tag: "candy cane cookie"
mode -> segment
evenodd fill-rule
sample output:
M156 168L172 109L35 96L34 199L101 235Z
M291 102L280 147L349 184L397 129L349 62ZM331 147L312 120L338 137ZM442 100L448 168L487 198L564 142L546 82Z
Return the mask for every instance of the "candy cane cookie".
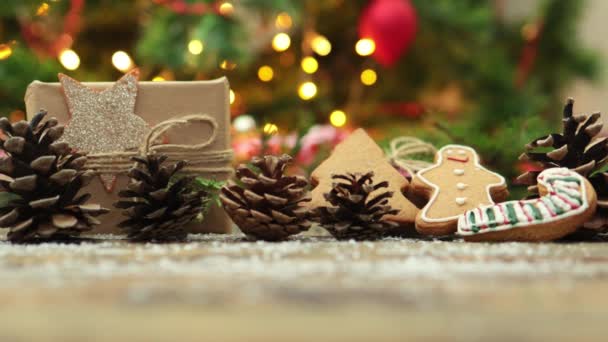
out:
M482 206L469 210L458 218L458 234L468 241L548 241L558 239L573 232L595 214L597 197L594 189L586 179L574 171L564 168L552 168L544 171L537 177L541 198L518 201L510 201L492 205Z
M430 199L418 214L415 222L417 231L426 235L446 235L456 233L458 217L466 211L481 205L488 205L505 199L508 195L505 179L501 176L484 168L480 163L478 154L470 147L458 145L448 145L443 147L437 152L434 165L419 171L415 176L411 185L414 195Z

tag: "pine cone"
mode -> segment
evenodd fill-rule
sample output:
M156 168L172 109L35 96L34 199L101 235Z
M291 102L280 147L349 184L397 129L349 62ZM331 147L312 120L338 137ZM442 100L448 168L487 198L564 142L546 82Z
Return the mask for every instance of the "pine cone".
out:
M539 170L526 172L517 178L516 183L527 185L533 197L538 195L537 181L536 179L539 173L546 169L556 167L566 167L575 171L588 179L593 186L598 196L598 209L595 217L589 224L589 228L599 230L608 229L608 172L598 172L606 163L608 155L608 141L606 137L597 137L603 126L600 113L594 113L590 115L573 115L574 99L568 99L563 111L563 130L561 134L555 133L536 139L526 146L526 152L519 157L520 161L531 161L540 166ZM546 152L536 150L543 149L552 149Z
M398 226L395 222L382 220L384 215L394 215L399 212L387 205L389 199L394 193L387 191L372 195L377 190L389 187L386 181L373 185L373 171L365 174L349 173L342 175L333 175L332 178L337 181L332 184L332 190L323 196L332 206L318 208L316 212L316 220L337 239L342 240L346 239L365 240L377 239L383 237L387 231Z
M185 166L186 162L182 161L166 166L162 165L168 156L155 154L144 157L133 157L132 159L137 162L136 166L130 170L129 175L131 179L127 189L119 192L119 197L124 198L113 205L117 208L126 209L124 214L130 218L117 225L126 232L130 240L138 242L147 241L168 242L185 240L188 233L184 226L194 219L202 210L207 194L203 191L194 190L192 185L193 177L181 177L171 185L172 177Z
M22 121L12 124L5 118L0 119L0 129L4 134L0 142L0 147L7 155L0 160L0 185L3 191L2 195L13 199L0 209L0 227L9 229L7 239L14 242L25 242L39 240L62 239L74 237L100 223L95 217L109 211L97 204L85 204L90 197L90 194L77 195L81 188L89 183L93 176L93 171L82 171L87 158L80 154L72 153L67 143L56 141L62 136L64 128L60 126L54 117L42 122L48 112L40 111L29 123Z
M285 167L291 162L292 158L286 154L281 156L265 156L261 158L254 158L250 163L257 169L255 170L241 164L236 170L236 174L239 184L231 181L221 189L220 199L226 212L238 226L244 234L252 238L271 241L282 240L293 234L297 234L310 228L311 223L307 218L307 210L299 204L310 200L307 189L308 183L306 179L300 176L284 176Z

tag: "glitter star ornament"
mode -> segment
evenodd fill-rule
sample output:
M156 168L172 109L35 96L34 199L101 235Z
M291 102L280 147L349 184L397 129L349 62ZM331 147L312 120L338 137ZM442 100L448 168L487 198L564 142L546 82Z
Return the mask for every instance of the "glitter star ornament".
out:
M138 88L139 71L135 69L126 74L109 88L99 91L86 86L78 81L63 74L59 74L59 79L63 89L71 120L66 124L63 140L80 152L91 154L98 154L120 152L136 149L140 146L149 130L148 124L134 112ZM116 179L116 175L108 174L103 174L99 176L107 191L112 192Z

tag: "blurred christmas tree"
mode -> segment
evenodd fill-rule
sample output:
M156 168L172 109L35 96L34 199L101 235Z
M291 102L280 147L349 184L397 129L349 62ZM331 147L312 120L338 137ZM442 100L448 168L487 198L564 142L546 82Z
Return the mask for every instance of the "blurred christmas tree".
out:
M452 141L477 147L488 163L508 176L515 175L515 161L525 143L559 125L559 110L564 98L563 89L576 79L594 79L597 67L594 55L576 42L576 27L585 1L546 0L533 16L520 21L504 18L501 0L324 0L229 0L224 1L200 0L57 0L53 1L9 0L0 2L0 53L0 111L18 118L23 107L22 98L27 84L33 80L56 81L56 72L64 72L88 81L113 80L132 67L140 67L144 80L196 80L228 75L233 89L232 106L236 131L248 131L255 125L267 135L292 131L305 132L314 124L330 123L339 127L361 126L372 130L380 140L400 135L417 135L439 144Z

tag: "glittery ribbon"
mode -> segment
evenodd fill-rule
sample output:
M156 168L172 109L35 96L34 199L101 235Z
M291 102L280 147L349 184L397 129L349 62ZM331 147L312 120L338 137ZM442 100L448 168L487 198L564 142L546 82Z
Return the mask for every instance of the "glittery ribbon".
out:
M232 160L233 153L231 149L216 151L203 151L217 139L218 122L212 117L204 114L194 114L164 121L152 127L138 151L132 151L91 154L87 155L87 163L85 167L92 170L101 175L112 174L126 174L133 166L132 157L142 154L155 153L161 153L168 156L169 160L187 160L187 165L181 172L194 174L217 173L232 173L232 167L218 167L208 166L209 164L228 163ZM210 125L212 129L210 136L202 143L193 145L173 144L157 144L163 134L170 129L180 125L186 125L195 122L202 122Z
M431 165L433 163L417 159L413 159L413 156L427 155L433 157L435 156L437 149L432 145L417 138L404 136L402 137L398 137L392 140L387 154L390 161L406 171L411 175L413 175L418 171Z

